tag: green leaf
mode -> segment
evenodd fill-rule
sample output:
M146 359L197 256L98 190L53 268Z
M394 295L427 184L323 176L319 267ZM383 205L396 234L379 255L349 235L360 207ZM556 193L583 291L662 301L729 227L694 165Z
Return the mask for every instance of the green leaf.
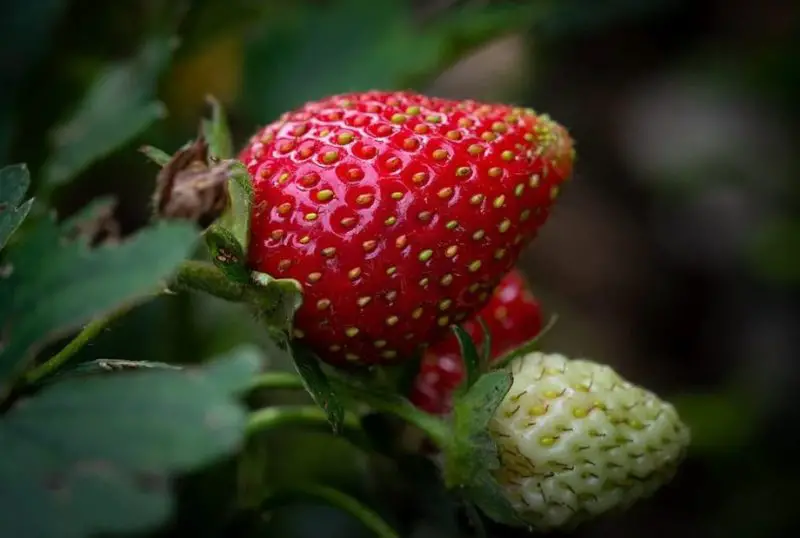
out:
M257 346L246 344L237 347L227 352L226 356L237 357L237 360L218 360L205 365L204 369L208 375L214 378L217 384L230 394L239 394L249 389L253 380L254 375L260 373L260 367L263 363L263 355ZM253 369L252 364L258 365L259 368Z
M378 88L388 90L423 86L446 67L483 43L525 27L534 19L548 11L534 2L497 6L494 2L448 10L442 17L425 25L420 24L408 3L401 0L344 0L333 5L308 7L313 13L270 29L249 43L245 56L243 88L243 100L247 109L257 121L271 121L281 113L311 100L338 93ZM329 55L333 43L335 53ZM325 55L325 61L320 61L320 55Z
M209 96L208 101L212 109L212 115L211 119L203 119L202 124L202 132L209 145L209 153L212 158L220 160L229 159L233 157L233 145L226 115L222 106L216 98Z
M307 391L315 402L326 414L328 421L336 434L341 431L344 418L344 409L322 368L317 357L302 345L292 345L293 362L296 370L300 376Z
M140 148L140 152L142 153L149 159L161 167L163 167L169 163L172 157L167 153L160 149L149 145L146 145Z
M67 378L113 373L131 370L182 370L181 366L171 364L162 362L113 359L97 359L79 364L62 372L55 374L49 378L45 378L44 383L52 383L59 382Z
M480 377L482 369L481 359L479 356L474 343L469 334L460 326L453 326L452 330L458 340L465 369L465 378L458 390L463 391L468 391Z
M513 379L510 371L495 371L482 375L474 385L466 393L455 396L453 411L453 435L445 451L444 477L449 488L463 490L469 501L473 502L495 521L510 525L518 525L519 521L513 509L504 496L492 474L500 465L498 450L489 430L489 424L500 404L510 389Z
M0 170L0 251L4 248L10 238L26 217L33 203L32 198L22 204L22 202L30 185L30 179L28 170L25 164L8 165Z
M120 244L89 249L83 241L64 241L64 227L60 228L51 220L44 220L29 232L26 241L9 249L6 262L12 269L10 277L0 280L0 327L3 331L4 345L0 351L0 392L4 389L3 385L34 353L38 346L58 336L67 334L93 318L105 315L121 306L139 301L154 293L192 251L197 237L197 232L191 224L181 222L161 223L143 230Z
M187 472L237 450L242 445L247 417L246 412L230 395L230 372L235 371L241 377L254 375L260 366L251 354L240 355L234 353L205 368L185 371L151 370L72 379L55 384L10 411L0 422L0 441L5 455L0 461L0 492L6 517L0 518L0 536L35 536L41 538L81 538L104 533L133 532L147 530L165 521L173 507L169 481L172 474Z
M98 160L106 156L141 133L165 113L163 105L154 99L159 76L167 64L175 45L171 40L159 38L146 43L138 55L126 62L111 65L99 75L72 116L54 131L52 139L52 154L44 167L43 186L50 188L69 182Z
M361 381L351 375L346 375L334 371L328 380L340 399L347 401L353 405L364 404L379 412L395 416L415 426L428 435L435 444L442 447L451 439L451 432L448 424L439 417L427 413L418 408L407 399L399 394L386 390L382 387L375 387Z
M234 0L221 3L217 0L192 0L191 9L185 11L184 21L181 25L181 36L182 42L181 53L190 53L207 46L222 35L235 35L241 32L245 32L255 24L264 24L264 16L268 15L271 20L277 17L281 11L296 9L298 2L287 2L283 0Z

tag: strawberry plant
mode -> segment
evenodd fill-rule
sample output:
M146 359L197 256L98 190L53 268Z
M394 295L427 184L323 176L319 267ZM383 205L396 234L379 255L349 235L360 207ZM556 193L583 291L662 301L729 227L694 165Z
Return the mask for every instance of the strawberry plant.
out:
M404 420L422 432L437 449L443 486L467 508L479 529L482 516L501 524L541 530L571 528L588 518L625 507L651 493L671 478L689 443L689 432L671 405L623 379L607 366L535 352L541 325L540 310L517 273L509 273L519 252L545 221L559 184L570 177L574 152L567 131L547 117L496 105L438 100L411 93L368 92L342 95L307 104L258 132L235 161L220 106L214 102L213 122L204 122L200 140L171 157L150 147L144 151L176 179L159 183L158 200L182 187L177 178L190 169L184 152L197 152L185 184L216 185L225 203L218 219L203 231L212 261L189 264L178 280L180 289L200 291L247 305L292 358L299 376L294 384L305 388L325 413L334 433L342 432L349 412L359 416L361 406ZM464 371L443 419L412 407L407 379L417 376L419 352L447 345L448 326L458 344ZM466 249L470 260L499 262L495 269L458 268L458 247ZM512 242L503 237L511 227L509 215L538 214L533 224L519 226ZM456 304L471 333L448 316L443 304ZM487 143L474 152L447 151L451 141L478 147L477 139ZM414 133L425 135L426 150L405 145ZM435 232L419 214L443 214ZM522 199L525 187L534 192L522 204L506 207L506 197ZM267 372L255 383L258 388L279 386ZM183 221L188 217L163 209L158 218ZM436 167L438 150L458 161ZM476 326L485 331L480 353L475 342ZM527 324L531 339L521 338L516 324ZM463 205L479 199L476 218ZM411 301L400 301L394 286L411 294ZM480 317L484 306L495 319L489 325ZM488 293L472 298L482 288L497 294L492 305ZM492 165L513 161L518 168L504 169ZM459 188L464 190L454 203L446 204ZM492 344L492 328L504 339ZM441 284L430 290L420 280ZM432 246L445 252L435 260ZM426 304L437 314L424 317ZM464 232L450 243L449 233ZM326 275L333 283L318 287ZM459 183L474 174L473 184ZM499 318L515 316L510 325ZM425 293L412 295L418 285Z
M413 535L422 520L438 536L482 536L567 530L648 497L673 476L691 439L672 405L598 363L540 351L540 341L550 326L516 264L556 208L572 177L576 151L568 129L546 113L512 105L435 97L406 89L485 40L536 19L545 9L500 2L460 6L445 20L432 19L420 32L401 2L387 2L385 13L366 9L363 0L348 0L341 8L269 6L292 15L247 50L242 94L253 116L267 123L237 143L221 101L208 97L211 112L192 141L160 150L164 133L154 129L167 110L156 97L157 80L181 52L170 31L151 21L171 20L171 9L161 3L145 20L156 27L129 60L103 63L42 144L24 150L38 165L12 164L0 168L0 494L0 535L41 538L129 535L171 536L195 527L211 536L256 536L279 507L311 501L332 506L356 519L361 529L385 538ZM338 441L353 449L339 463L374 478L390 465L397 488L411 487L432 513L394 514L337 485L316 479L274 481L275 468L303 457L280 444L297 431L320 434L313 455L335 450ZM100 195L73 211L62 211L64 189L144 133L155 142L125 156L133 169L151 171L156 188L149 200L134 196L123 201L149 214L145 222L125 228L114 218L115 200ZM228 334L244 319L258 327L254 341L194 356L203 331L172 334L173 349L158 358L139 351L191 316L196 305L245 314L216 332ZM130 356L105 357L101 341L122 320L156 303L168 305L169 319L137 334ZM221 13L215 3L198 1L203 13L185 42L198 48L219 31L217 18L236 28L265 7L239 6ZM336 68L308 65L313 41L341 42ZM195 482L212 484L208 502L221 528L203 529L205 493ZM274 55L281 55L280 70L267 78L252 66ZM300 32L292 25L310 8L320 12L312 31ZM359 31L344 40L339 26L346 21ZM273 402L278 391L292 394L291 406ZM53 3L43 24L59 14ZM226 479L203 481L218 471Z

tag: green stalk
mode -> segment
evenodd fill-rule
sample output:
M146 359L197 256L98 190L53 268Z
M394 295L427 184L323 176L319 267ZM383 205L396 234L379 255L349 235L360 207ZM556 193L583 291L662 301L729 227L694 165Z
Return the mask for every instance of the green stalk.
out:
M269 390L304 390L304 386L300 377L293 373L289 372L268 372L260 375L253 380L249 390L253 391L262 389Z
M100 334L104 329L116 319L128 312L130 307L124 307L113 312L107 316L89 322L78 334L78 335L56 354L43 363L27 372L24 376L24 383L31 385L35 384L45 378L55 373L77 353Z
M261 506L262 510L268 511L295 501L322 501L347 513L359 521L379 538L399 538L399 534L377 513L353 497L333 488L321 485L311 484L307 485L297 485L280 489L268 494Z
M443 421L418 409L405 399L395 394L389 394L363 387L337 377L330 377L329 381L337 396L341 398L348 398L357 402L363 403L375 410L393 415L419 428L440 448L445 448L450 435L449 426ZM290 389L298 390L304 388L300 377L292 373L286 372L265 373L255 379L249 390L270 389ZM318 408L314 408L313 421L327 425L324 412ZM257 412L264 413L262 420L281 422L281 418L271 416L272 408ZM347 416L344 423L347 430ZM310 419L312 414L303 416Z
M230 282L225 275L210 263L189 260L182 263L177 270L170 284L171 289L177 291L201 291L229 301L240 301L245 294L245 288L238 284ZM114 321L126 313L142 301L137 302L121 307L105 316L91 321L62 349L43 363L24 374L23 378L24 384L33 385L55 373Z
M330 378L330 382L336 394L341 397L349 397L353 400L366 404L377 411L393 415L415 426L424 432L440 449L444 449L447 445L451 436L450 428L444 421L417 408L407 400L399 395L381 392L353 384L339 378Z
M307 430L331 433L331 427L326 415L322 409L315 405L289 405L285 406L272 406L257 410L250 414L246 428L246 432L248 436L260 435L284 428L303 428ZM362 429L358 416L351 413L346 413L343 420L341 434L356 447L369 449L369 443Z

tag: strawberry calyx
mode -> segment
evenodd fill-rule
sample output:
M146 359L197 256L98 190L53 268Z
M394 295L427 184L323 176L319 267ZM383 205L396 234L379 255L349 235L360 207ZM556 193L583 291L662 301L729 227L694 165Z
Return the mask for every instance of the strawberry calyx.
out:
M211 110L211 117L202 120L197 139L187 144L171 155L157 148L147 146L141 149L142 153L161 167L154 196L154 218L193 220L204 228L202 233L212 264L194 261L185 263L179 270L172 287L206 293L228 301L245 303L252 308L278 342L286 343L291 332L294 315L302 303L302 286L294 279L276 279L269 274L251 270L247 263L253 198L253 180L244 164L233 157L233 147L225 113L219 102L209 95L208 100Z
M459 492L465 503L476 506L491 519L510 526L524 526L511 505L503 495L499 484L493 474L500 466L498 447L490 434L489 424L511 387L513 380L511 372L507 368L488 371L488 360L479 353L472 338L466 331L454 329L462 351L466 374L464 380L454 395L451 417L452 434L441 448L443 459L443 478L448 489Z

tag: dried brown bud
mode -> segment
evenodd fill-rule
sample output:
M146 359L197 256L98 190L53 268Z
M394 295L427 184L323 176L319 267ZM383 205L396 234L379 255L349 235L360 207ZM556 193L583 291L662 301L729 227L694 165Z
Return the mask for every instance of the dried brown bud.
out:
M208 226L221 215L228 203L227 181L230 164L226 162L209 166L208 151L208 142L201 136L190 145L177 151L158 174L154 196L154 208L158 218L190 220L196 222L203 228Z

